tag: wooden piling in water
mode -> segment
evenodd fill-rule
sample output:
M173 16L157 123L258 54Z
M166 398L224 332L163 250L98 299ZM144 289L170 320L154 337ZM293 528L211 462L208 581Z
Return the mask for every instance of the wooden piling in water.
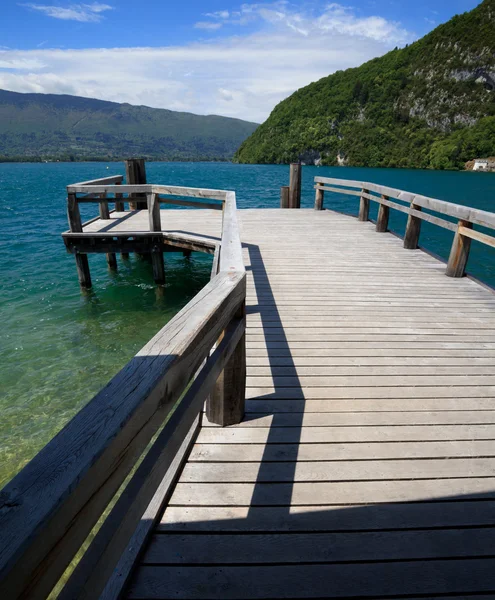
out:
M145 163L144 159L127 159L125 162L126 180L128 185L138 185L147 183ZM146 201L140 200L129 202L130 210L145 210L147 207ZM135 193L130 195L133 198L145 198L144 194Z
M289 208L300 208L301 190L301 163L291 163L290 166L289 204Z
M151 254L151 258L153 269L153 275L154 279L157 284L165 284L165 273L163 251L163 247L161 238L157 236L157 237L153 244ZM148 207L150 231L157 232L161 232L161 221L159 196L155 192L148 195L147 207Z

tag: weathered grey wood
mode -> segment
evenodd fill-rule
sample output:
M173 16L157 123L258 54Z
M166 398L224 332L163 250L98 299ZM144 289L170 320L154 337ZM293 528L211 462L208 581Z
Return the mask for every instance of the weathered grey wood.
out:
M489 501L495 500L495 478L487 478L381 481L329 482L256 483L185 483L179 482L170 501L171 505L196 506L310 506L332 504L355 504L409 502L441 500L453 496Z
M338 469L341 462L377 460L378 461L398 460L403 459L407 461L415 459L423 460L440 459L445 461L457 458L468 461L483 455L493 456L493 440L463 440L454 442L450 441L437 441L425 443L411 442L401 442L372 444L368 442L289 444L203 444L199 441L193 448L190 459L193 462L217 463L228 462L239 464L246 462L255 462L261 470L261 462L279 462L296 461L303 462L326 461L339 462L334 467Z
M85 289L88 289L92 287L92 284L87 254L84 254L76 252L75 255L75 259L79 282L81 287Z
M359 212L358 221L369 221L369 199L365 195L369 193L367 189L363 188L362 193L360 199Z
M126 182L131 185L138 184L147 184L145 163L144 159L129 159L125 160ZM131 210L138 210L145 209L148 207L144 201L134 200L128 203ZM143 197L139 194L132 194L133 199Z
M162 229L161 223L160 208L160 204L159 199L157 194L153 193L147 195L147 204L149 215L149 223L150 231L155 232L160 232Z
M495 586L495 559L486 559L469 560L469 569L463 559L451 560L429 560L417 562L299 565L272 566L268 568L261 566L194 566L190 567L142 566L129 591L129 599L154 599L177 598L196 600L215 598L219 589L229 589L229 599L249 600L270 598L285 598L289 589L293 598L329 598L329 588L331 584L332 598L368 597L385 598L403 597L404 591L411 599L415 593L425 600L432 600L437 594L444 598L457 589L465 600L473 600L476 596L468 598L473 590L490 594Z
M354 505L342 505L291 507L291 515L288 519L286 507L198 507L168 507L163 516L157 530L161 532L212 532L216 531L235 532L281 532L302 531L327 532L344 530L349 531L370 531L412 529L428 529L434 527L459 527L489 525L495 525L495 514L490 503L471 501L457 501L455 502L426 502L408 505L406 510L401 504L370 505L365 508Z
M404 238L404 249L411 249L415 250L418 246L421 226L421 219L413 214L409 214L407 222L406 227ZM417 211L421 211L421 207L412 203L410 208Z
M459 231L461 235L478 241L488 246L495 247L495 237L494 237L472 229L472 224L464 224L459 227Z
M246 337L244 332L238 342L229 361L219 376L214 389L208 398L206 405L206 414L210 422L215 423L223 427L238 423L242 420L245 410L246 378ZM242 323L244 330L246 320L245 303L242 303L235 317Z
M228 192L224 206L223 214L222 233L219 269L223 272L241 273L245 272L244 262L242 252L242 247L237 219L236 197L234 192Z
M389 207L382 203L380 203L376 224L376 232L388 232L389 212ZM388 200L388 196L382 195L382 199Z
M428 209L462 220L488 227L495 228L495 213L468 207L444 201L426 197L421 195L392 188L385 186L372 183L321 177L315 177L315 182L319 183L351 187L366 188L371 191L414 204L418 207Z
M324 192L323 185L321 184L316 184L315 189L316 187L315 200L315 210L319 210L318 211L323 209L324 199Z
M331 443L374 442L427 441L469 440L476 439L495 440L495 425L489 424L479 425L446 425L438 426L410 425L398 425L393 427L381 426L368 427L364 426L351 426L343 427L335 426L310 428L305 427L300 431L296 428L245 428L241 427L231 428L222 428L214 427L202 429L198 442L219 444L228 443L240 443L244 444L255 443Z
M301 193L302 173L302 168L301 163L291 163L290 166L289 203L289 208L300 208Z
M239 279L232 274L217 276L173 319L142 350L3 490L3 509L0 516L2 535L0 542L1 597L16 597L24 593L33 598L44 598L62 573L147 444L177 400L188 382L234 314L244 297L244 291L239 285Z
M466 266L468 261L471 243L471 238L465 235L464 231L472 228L472 223L460 220L454 237L446 270L446 275L450 277L464 277Z
M154 184L151 191L163 195L185 196L203 198L208 199L225 201L228 191L224 190L219 190L178 186L172 186L158 185Z
M75 193L68 193L67 204L67 213L70 231L73 233L79 233L83 231L81 217L78 203L77 198Z
M177 480L188 457L192 446L201 426L201 413L195 421L174 458L169 469L160 484L152 500L148 506L133 534L128 546L122 554L117 565L111 574L100 596L100 600L118 600L127 584L136 562L147 540L159 520L164 507L170 498Z
M184 534L180 536L161 534L153 536L149 547L142 559L142 564L175 564L179 565L192 564L260 564L269 565L274 563L299 564L302 556L312 556L312 563L318 563L429 559L438 558L438 548L443 548L443 558L477 557L491 557L495 541L495 529L489 528L413 531L320 533L317 545L313 533L291 533L289 544L285 534L248 533L244 535L211 533L207 534Z
M125 204L123 200L123 194L119 193L115 193L115 211L121 212L125 211ZM122 184L122 180L116 182L116 185L120 185Z
M151 259L153 271L153 277L156 284L161 285L165 283L166 276L165 275L165 269L163 253L163 248L161 240L159 238L155 240L153 245L151 249Z
M77 183L72 185L77 186L83 186L104 185L111 185L120 184L123 180L123 175L113 175L115 176L110 176L96 179Z
M99 597L133 534L146 508L150 502L194 422L209 392L243 335L244 325L243 321L235 320L229 326L222 341L199 372L187 392L165 425L151 448L124 491L65 587L61 599L71 600L76 597L89 599Z
M333 192L348 195L356 196L361 197L362 195L362 191L351 190L346 188L334 187L328 186L321 183L316 183L315 188L316 190L320 189L323 191ZM369 199L377 199L373 196L369 195Z
M198 208L203 209L222 210L223 207L221 203L201 202L186 200L171 198L166 198L162 196L158 196L159 202L163 204L183 206Z
M289 186L282 186L281 189L280 204L280 208L285 209L289 208L289 204L290 188Z

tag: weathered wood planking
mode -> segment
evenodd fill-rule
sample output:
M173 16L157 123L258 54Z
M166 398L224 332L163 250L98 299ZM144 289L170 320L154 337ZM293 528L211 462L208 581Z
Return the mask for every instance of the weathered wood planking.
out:
M495 294L467 279L454 280L444 277L444 265L422 252L407 253L398 238L376 235L374 226L328 211L244 210L241 214L244 261L247 266L247 361L246 418L241 424L224 428L205 422L165 512L127 590L127 598L234 598L443 597L482 597L495 591L491 568L495 519ZM422 206L410 195L401 199ZM394 197L386 187L380 193ZM358 191L369 184L357 182ZM294 238L299 246L294 256Z

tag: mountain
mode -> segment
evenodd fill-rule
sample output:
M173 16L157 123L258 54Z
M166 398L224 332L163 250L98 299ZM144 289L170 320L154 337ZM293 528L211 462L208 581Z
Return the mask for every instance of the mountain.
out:
M472 11L456 16L410 46L392 51L357 68L340 71L300 89L276 106L269 118L240 146L234 160L244 163L285 163L299 159L305 162L330 165L345 164L356 166L427 168L441 169L463 168L465 161L495 154L495 0L486 0Z
M238 146L258 125L254 123L218 116L202 116L189 113L122 104L68 95L26 94L0 90L0 160L34 160L39 159L86 160L95 159L114 160L136 156L158 160L221 160L230 159Z

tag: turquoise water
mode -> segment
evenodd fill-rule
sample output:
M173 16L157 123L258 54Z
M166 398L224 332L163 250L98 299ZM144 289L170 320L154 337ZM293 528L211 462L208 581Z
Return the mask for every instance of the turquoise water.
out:
M167 281L164 298L156 294L150 265L132 255L128 263L119 262L119 274L110 276L103 256L90 256L90 263L94 287L89 295L80 295L73 257L66 253L59 233L67 228L64 188L70 183L123 172L123 165L99 163L58 164L0 164L0 317L2 329L0 360L0 486L10 479L132 356L160 328L209 280L211 258L197 253L187 260L180 254L165 254ZM488 174L317 167L304 167L302 207L311 207L314 200L312 178L316 175L372 181L488 210L495 210L495 176ZM278 207L280 186L288 184L288 167L239 165L220 163L148 163L147 168L149 182L236 190L239 207ZM495 250L474 243L469 266L471 273L495 286ZM424 223L421 244L447 258L452 237L452 233ZM327 193L325 206L357 214L357 199ZM402 233L405 217L391 213L391 227ZM95 216L96 206L83 206L83 219Z

